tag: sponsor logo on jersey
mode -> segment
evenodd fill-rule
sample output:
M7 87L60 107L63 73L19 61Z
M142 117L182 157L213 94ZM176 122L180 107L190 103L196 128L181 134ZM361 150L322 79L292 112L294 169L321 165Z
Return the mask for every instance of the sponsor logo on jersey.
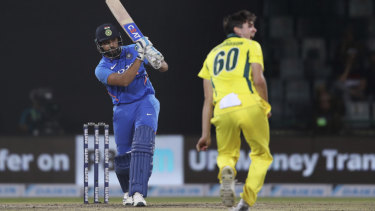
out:
M130 64L125 66L125 68L118 70L117 73L120 74L124 73L133 63ZM137 74L138 76L138 73Z
M121 74L125 72L125 69L121 69L116 72L119 74Z

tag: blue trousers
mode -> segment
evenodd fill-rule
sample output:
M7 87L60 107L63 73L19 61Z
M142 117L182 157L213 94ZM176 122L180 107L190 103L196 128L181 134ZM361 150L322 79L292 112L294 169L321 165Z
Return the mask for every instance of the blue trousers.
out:
M135 129L140 126L145 125L149 126L153 128L155 132L157 131L158 121L158 117L160 109L160 104L154 95L149 94L140 100L133 103L127 104L121 104L114 106L113 111L113 124L115 139L117 150L118 155L122 155L126 153L131 151L132 142Z

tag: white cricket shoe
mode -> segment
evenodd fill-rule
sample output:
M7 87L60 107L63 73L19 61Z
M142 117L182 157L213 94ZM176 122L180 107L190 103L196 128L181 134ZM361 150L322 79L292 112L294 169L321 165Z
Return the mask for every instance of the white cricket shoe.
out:
M242 198L236 207L231 210L233 211L249 211L250 209L250 207Z
M129 193L127 191L124 195L123 201L123 205L128 206L133 205L133 198L127 194Z
M133 206L138 207L143 206L147 206L147 204L144 198L143 199L143 195L138 192L136 192L133 196Z
M234 170L229 166L225 166L222 171L221 176L221 180L222 182L220 188L220 196L225 206L230 207L234 206L235 200L235 181Z

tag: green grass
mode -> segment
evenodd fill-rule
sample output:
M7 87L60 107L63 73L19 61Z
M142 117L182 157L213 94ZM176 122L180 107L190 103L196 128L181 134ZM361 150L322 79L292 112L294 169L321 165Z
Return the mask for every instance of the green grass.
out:
M320 197L322 198L316 197L312 198L306 197L296 197L292 198L286 197L261 197L263 198L258 198L258 202L265 202L263 203L270 202L283 202L287 201L292 202L345 202L349 201L351 202L355 201L360 202L373 202L375 205L375 198L346 198L326 197Z
M83 202L83 198L0 198L0 202L3 203L52 203L50 202L59 203L76 203ZM173 202L220 202L220 198L216 197L184 197L186 198L178 197L152 197L147 199L148 202L158 203ZM110 202L119 202L123 199L121 198L109 198ZM91 197L90 199L90 203L91 203L93 199Z
M255 205L251 210L303 210L340 210L351 211L356 210L361 211L368 210L375 211L375 198L305 198L301 197L293 198L287 198L281 197L277 198L273 197L260 197ZM110 204L92 204L92 198L90 198L90 205L84 205L82 197L77 198L0 198L0 210L7 210L11 211L18 210L73 210L85 211L98 210L104 211L123 210L122 198L110 198ZM147 199L148 207L140 208L126 207L126 210L131 211L155 210L162 211L208 211L206 210L219 211L228 210L228 208L222 205L220 198L216 197L170 197L166 198L162 197L152 197ZM236 201L240 201L238 197Z
M375 198L340 198L326 197L318 198L296 197L292 198L284 197L260 197L257 201L258 203L277 202L373 202L375 206ZM49 203L53 202L56 203L79 203L83 202L83 198L0 198L0 203ZM148 202L156 203L177 202L181 203L186 202L208 202L206 203L220 202L220 198L216 197L152 197L147 199ZM123 199L119 198L110 198L110 202L119 202ZM93 200L90 198L90 202ZM239 198L236 200L239 201Z

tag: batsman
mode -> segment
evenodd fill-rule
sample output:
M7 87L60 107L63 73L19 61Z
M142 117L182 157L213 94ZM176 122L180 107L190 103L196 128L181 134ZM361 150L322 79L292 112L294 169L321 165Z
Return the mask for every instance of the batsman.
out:
M163 56L152 44L147 37L143 37L134 44L123 46L123 40L119 31L110 22L97 27L95 42L98 50L102 57L95 70L95 74L97 78L106 88L113 102L113 124L115 140L117 148L117 155L115 158L115 171L124 194L123 205L147 206L145 199L147 196L148 182L152 172L155 141L155 136L157 129L160 104L155 95L155 91L146 72L145 65L149 65L163 73L168 70L168 65L165 61Z

